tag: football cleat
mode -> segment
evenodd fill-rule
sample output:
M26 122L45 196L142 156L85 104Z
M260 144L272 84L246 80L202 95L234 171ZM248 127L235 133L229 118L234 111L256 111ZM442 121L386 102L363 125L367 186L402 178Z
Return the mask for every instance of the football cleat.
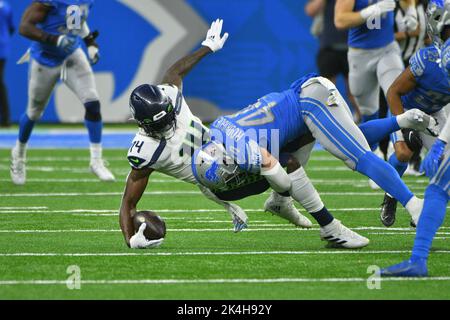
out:
M94 158L96 159L91 159L90 164L90 168L91 172L95 174L101 181L106 181L110 182L111 181L115 181L115 177L114 176L111 172L105 165L105 163L103 159L99 158Z
M335 247L350 248L348 249L360 248L364 247L368 245L370 241L366 238L360 235L346 227L338 220L334 219L332 222L325 226L320 228L320 236L323 241L328 241L331 246Z
M427 263L427 259L420 259L414 260L410 259L400 263L380 270L380 276L385 277L427 277L428 275Z
M427 131L430 135L435 136L439 136L439 125L437 120L433 117L429 115L418 109L411 109L397 116L397 122L401 128L406 128L413 129L421 131Z
M248 221L248 217L242 208L241 208L237 205L233 203L228 203L228 207L227 209L230 214L231 214L234 227L234 232L239 232L248 227L247 223Z
M384 226L388 227L392 226L395 222L396 217L397 201L396 199L390 196L386 193L384 197L383 203L381 205L380 219Z
M10 173L12 182L17 185L24 185L26 181L26 162L25 157L19 157L16 151L16 148L13 148L11 152L11 158Z
M287 220L296 226L304 228L311 228L313 224L309 219L300 213L294 205L291 197L276 197L273 192L270 196L266 201L264 205L264 210L280 217ZM278 198L279 200L275 199Z

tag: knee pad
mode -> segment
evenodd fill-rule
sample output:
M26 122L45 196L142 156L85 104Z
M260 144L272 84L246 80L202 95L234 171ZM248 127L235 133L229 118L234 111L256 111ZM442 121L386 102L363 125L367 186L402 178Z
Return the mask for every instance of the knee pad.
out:
M85 108L85 120L96 122L101 121L102 119L100 111L100 103L97 99L97 101L94 101L88 102L84 104Z

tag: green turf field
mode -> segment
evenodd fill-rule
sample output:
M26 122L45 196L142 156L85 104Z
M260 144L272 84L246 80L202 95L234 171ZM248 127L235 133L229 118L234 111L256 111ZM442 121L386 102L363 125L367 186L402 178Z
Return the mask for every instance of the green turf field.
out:
M367 268L372 265L385 266L408 258L414 237L406 211L399 209L396 225L390 229L382 227L378 215L383 193L371 191L363 177L346 169L343 164L324 152L315 152L307 170L326 204L345 224L371 239L370 245L362 250L339 250L327 248L320 238L317 224L311 231L298 229L262 211L267 193L238 202L250 216L250 228L234 235L229 215L217 205L207 200L192 186L159 174L154 175L138 208L155 210L166 220L168 231L165 243L158 249L137 251L126 248L119 227L117 213L128 168L125 150L106 150L105 155L118 179L115 183L98 183L88 170L88 150L30 150L28 154L28 183L24 186L13 186L9 179L9 150L0 150L0 299L265 299L450 299L450 223L448 218L435 240L429 268L431 278L421 280L381 281L381 289L369 290L367 286ZM81 271L81 290L69 290L66 285L67 267L77 265ZM407 183L421 196L427 183L425 178L406 177Z

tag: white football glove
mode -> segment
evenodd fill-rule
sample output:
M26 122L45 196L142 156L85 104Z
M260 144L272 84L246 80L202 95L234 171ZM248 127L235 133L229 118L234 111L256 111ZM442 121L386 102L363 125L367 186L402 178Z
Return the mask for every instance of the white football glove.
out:
M222 19L217 19L216 21L212 22L211 26L207 33L206 38L202 43L202 45L208 47L214 52L215 52L221 49L228 38L229 34L228 33L224 33L223 37L221 37L221 33L222 29L223 21Z
M92 45L87 48L88 52L89 62L90 60L91 65L95 65L99 60L100 59L99 50L96 46L95 46Z
M146 227L146 223L142 223L139 228L137 233L130 238L130 247L134 249L141 249L154 248L160 246L164 240L164 238L159 239L155 240L147 240L143 234Z
M418 26L418 20L416 8L413 6L409 6L406 11L403 19L403 23L404 23L406 27L406 31L411 32L416 30Z
M396 5L394 0L384 0L376 3L367 7L360 11L360 13L363 19L367 20L368 18L375 17L379 17L383 14L394 10Z

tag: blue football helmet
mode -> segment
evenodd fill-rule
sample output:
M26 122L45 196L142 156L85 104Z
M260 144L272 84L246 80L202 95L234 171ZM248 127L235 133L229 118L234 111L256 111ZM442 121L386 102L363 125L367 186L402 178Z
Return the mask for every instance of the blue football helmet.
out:
M156 139L169 138L172 136L175 131L176 125L176 114L174 105L170 98L158 87L154 85L145 84L139 86L131 93L129 105L132 117L145 132L147 135Z

